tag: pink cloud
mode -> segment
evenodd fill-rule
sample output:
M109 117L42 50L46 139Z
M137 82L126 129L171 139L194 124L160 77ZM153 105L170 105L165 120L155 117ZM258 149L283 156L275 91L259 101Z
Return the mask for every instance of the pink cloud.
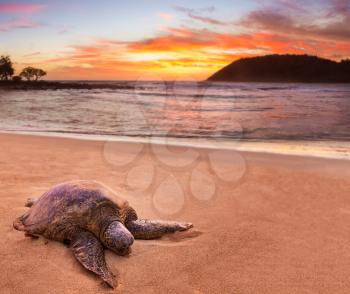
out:
M37 28L42 26L43 24L26 19L21 18L19 19L15 19L5 22L0 23L0 31L4 32L16 29L22 29Z
M16 3L18 4L12 3L2 3L4 4L0 4L0 13L17 13L30 14L41 11L47 7L45 5L31 4L22 4Z
M158 12L158 16L165 20L169 21L173 19L174 19L175 16L171 14L167 13L160 12L159 14Z

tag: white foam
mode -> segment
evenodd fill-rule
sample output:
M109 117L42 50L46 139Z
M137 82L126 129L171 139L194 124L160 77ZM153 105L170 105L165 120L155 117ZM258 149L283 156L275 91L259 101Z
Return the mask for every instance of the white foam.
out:
M340 141L287 141L277 140L265 142L257 141L210 139L203 139L195 138L191 139L164 137L166 138L152 137L132 137L116 136L94 135L62 133L44 132L9 131L0 131L0 133L7 134L13 134L34 136L51 137L74 139L79 140L98 141L105 142L103 141L130 143L136 143L160 145L165 145L177 147L189 147L206 149L225 150L234 150L241 151L265 153L289 155L337 159L345 159L350 160L350 142Z

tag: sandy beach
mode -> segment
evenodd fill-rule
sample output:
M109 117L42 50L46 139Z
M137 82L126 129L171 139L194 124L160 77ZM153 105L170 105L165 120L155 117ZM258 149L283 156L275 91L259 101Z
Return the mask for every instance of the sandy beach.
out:
M85 270L75 259L69 248L62 244L40 238L36 240L24 237L23 233L13 230L12 221L28 209L22 206L28 197L37 196L53 185L65 181L80 179L101 181L122 194L143 218L183 220L193 222L196 227L191 231L152 241L135 241L130 257L120 257L106 250L106 260L112 270L118 275L119 285L114 293L232 293L236 294L325 293L350 293L350 236L349 232L350 214L350 161L245 152L233 153L231 162L219 156L212 162L208 150L202 149L188 150L184 153L185 148L171 148L171 152L144 146L142 150L134 144L114 143L107 144L103 142L18 135L0 135L1 144L0 161L1 165L0 176L0 293L6 294L29 293L113 293L96 277ZM183 192L170 208L162 196L168 191L172 196L177 191ZM194 159L187 162L180 162L190 157Z

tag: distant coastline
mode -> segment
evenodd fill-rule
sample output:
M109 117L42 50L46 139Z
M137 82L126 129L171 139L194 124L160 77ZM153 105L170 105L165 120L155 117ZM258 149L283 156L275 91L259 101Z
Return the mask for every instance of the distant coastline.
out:
M350 83L350 60L348 59L338 62L313 56L305 55L275 55L277 54L257 57L247 58L240 59L223 68L207 79L207 81L216 82L255 82L278 83Z
M75 89L80 89L84 90L97 89L133 89L134 87L126 84L120 83L105 83L107 82L96 83L73 81L66 82L52 81L14 81L11 80L7 81L0 81L0 89L7 90L52 90Z

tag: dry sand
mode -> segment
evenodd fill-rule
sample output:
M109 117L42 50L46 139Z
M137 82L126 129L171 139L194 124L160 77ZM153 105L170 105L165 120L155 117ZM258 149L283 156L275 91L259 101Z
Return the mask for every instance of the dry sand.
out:
M134 162L125 161L126 166L118 167L117 163L132 156L136 145L118 143L110 145L99 142L27 136L1 135L0 172L0 294L31 293L113 293L111 289L104 286L97 277L87 272L74 258L69 249L62 244L42 239L32 240L12 228L12 221L27 210L22 206L27 197L38 195L54 184L68 180L91 179L100 181L117 190L126 191L124 195L137 210L140 216L150 218L163 218L190 221L196 225L194 231L154 241L135 241L131 257L120 257L106 250L106 259L110 267L119 277L119 286L115 293L252 293L256 294L307 293L350 293L350 161L322 159L253 153L243 153L233 155L236 166L229 160L216 158L216 166L209 168L208 150L194 150L197 159L185 167L180 167L181 160L194 155L189 153L181 154L183 149L173 148L173 157L163 150L151 151L150 145L140 152ZM171 207L166 207L169 203L161 197L163 192L178 198ZM170 213L181 202L180 211L175 215L161 215L157 208ZM233 178L222 180L229 172L233 173ZM132 194L131 187L141 189ZM181 199L181 188L185 192ZM174 184L175 179L179 182L178 186Z

